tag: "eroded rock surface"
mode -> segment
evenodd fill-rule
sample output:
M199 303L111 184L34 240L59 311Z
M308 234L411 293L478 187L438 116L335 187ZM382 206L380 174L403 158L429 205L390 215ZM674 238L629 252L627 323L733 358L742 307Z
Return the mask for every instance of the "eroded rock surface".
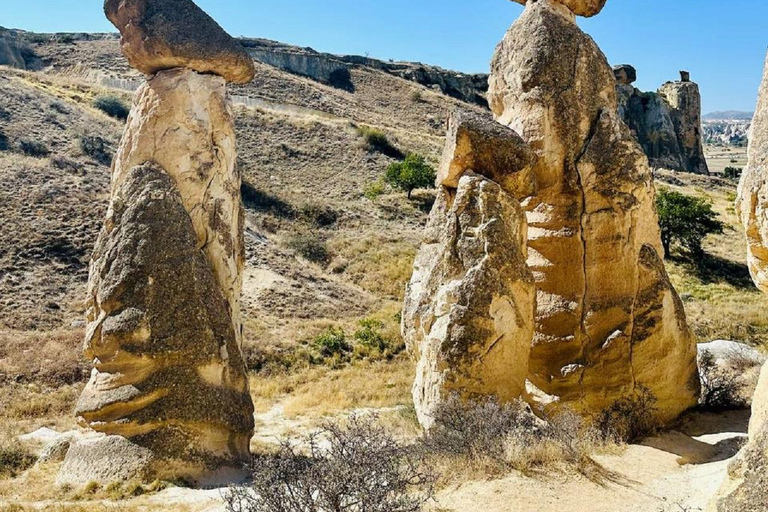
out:
M746 232L748 244L748 262L753 279L762 292L768 292L768 275L765 270L768 259L768 211L765 207L768 202L766 182L768 178L768 57L760 90L750 138L748 167L744 172L739 188L738 209ZM768 512L768 363L763 368L753 400L749 432L749 443L730 465L727 479L710 508L719 512Z
M627 65L613 67L616 78L620 115L632 131L648 157L652 166L674 170L708 175L708 168L703 151L703 135L701 123L701 101L698 85L692 82L668 82L657 92L643 92L633 86L627 76L633 72L626 71Z
M142 463L137 477L184 478L198 482L214 479L222 467L236 468L249 460L248 444L253 431L252 411L245 371L228 303L199 243L196 231L173 178L157 164L149 163L126 170L116 188L105 225L94 250L90 283L86 353L96 363L91 378L75 408L80 425L109 436L89 443L94 447L115 443L113 436L127 439L141 451L151 453L151 468ZM94 479L91 472L74 471L88 447L81 447L68 453L64 472L82 483Z
M230 36L209 16L190 0L106 0L104 6L105 14L120 31L122 49L131 66L148 75L164 70L183 67L202 73L212 73L222 76L229 82L246 83L252 80L255 74L255 68L251 58L240 44Z
M566 404L585 414L597 413L621 397L630 397L646 388L656 395L659 419L666 422L696 404L699 391L695 341L686 321L683 307L664 269L651 172L642 150L618 115L614 73L594 41L577 27L573 13L553 0L541 0L529 4L499 45L492 63L489 102L498 121L516 130L538 155L536 173L538 192L523 202L529 225L529 263L537 283L538 299L536 330L530 359L530 378L534 404L540 408Z
M528 371L528 358L534 326L535 292L533 279L526 265L526 226L524 214L516 199L491 180L475 174L466 174L460 178L457 189L442 187L430 216L421 248L414 265L414 273L407 290L403 318L403 326L406 340L419 359L413 393L417 413L421 424L427 429L431 427L435 408L454 393L466 398L492 395L503 401L511 401L523 395Z
M766 60L765 74L760 90L758 103L751 129L748 166L743 173L739 187L737 206L738 213L745 228L748 247L748 264L754 282L764 293L768 293L768 60Z
M681 81L668 82L659 89L659 94L670 107L671 115L680 148L685 169L698 174L708 174L709 170L703 149L701 119L701 97L698 84L690 81L690 74L681 71Z

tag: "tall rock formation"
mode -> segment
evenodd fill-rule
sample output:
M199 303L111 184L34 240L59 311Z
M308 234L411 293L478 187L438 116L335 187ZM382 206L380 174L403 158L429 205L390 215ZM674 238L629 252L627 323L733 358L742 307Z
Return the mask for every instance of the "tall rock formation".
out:
M249 443L254 428L253 410L240 343L242 330L239 305L244 261L243 211L240 199L240 177L235 169L235 136L225 80L246 81L253 77L254 68L245 51L190 0L107 0L104 11L122 33L122 46L132 65L153 75L139 88L113 167L111 205L92 257L88 296L88 323L85 345L86 355L94 361L94 371L75 408L79 423L92 432L68 451L59 480L66 483L156 478L205 483L225 482L239 475L250 458Z
M671 106L671 116L674 123L679 145L682 152L683 163L688 171L700 174L708 174L709 172L703 149L701 119L701 97L698 84L690 81L690 73L681 70L681 81L667 82L659 89L659 95Z
M703 151L703 140L701 122L701 100L698 85L690 81L670 82L662 86L658 92L643 92L631 85L636 79L636 73L630 81L624 75L626 68L635 69L630 66L623 65L614 67L617 83L617 90L620 114L635 136L649 159L652 166L681 171L708 175L708 167Z
M407 288L403 316L403 334L409 346L419 359L412 395L420 423L428 430L432 425L434 410L454 393L466 399L492 395L506 402L524 396L535 311L535 284L526 263L526 226L525 215L516 197L532 193L534 184L531 170L534 154L514 132L479 114L457 113L452 116L438 180L439 192L425 231L421 248L415 262L413 276Z
M737 209L746 231L748 246L748 262L754 282L763 292L768 293L768 207L768 120L768 57L751 130L748 165L741 179L737 203ZM728 477L719 494L709 508L718 512L768 512L768 363L763 369L753 400L752 415L749 427L749 443L730 465Z
M529 225L529 265L537 282L538 296L536 330L530 360L530 389L534 404L541 408L566 404L585 414L596 413L618 400L648 389L656 396L659 420L668 421L696 403L699 391L695 341L687 323L682 305L666 274L654 201L654 188L647 158L625 124L619 119L614 74L596 43L576 26L574 11L554 0L540 0L529 4L498 47L492 63L489 102L498 121L518 132L538 156L535 169L538 191L523 202Z

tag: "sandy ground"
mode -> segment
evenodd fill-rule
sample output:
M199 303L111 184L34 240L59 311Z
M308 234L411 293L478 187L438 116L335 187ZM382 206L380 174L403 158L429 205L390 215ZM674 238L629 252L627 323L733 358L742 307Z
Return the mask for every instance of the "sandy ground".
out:
M621 455L598 457L598 461L604 470L601 481L591 481L581 476L565 476L546 478L532 478L516 475L490 482L472 482L443 492L439 495L437 509L460 512L688 512L704 510L724 479L729 461L734 456L746 434L748 419L748 412L739 411L722 415L696 414L680 432L670 432L639 445L631 445Z

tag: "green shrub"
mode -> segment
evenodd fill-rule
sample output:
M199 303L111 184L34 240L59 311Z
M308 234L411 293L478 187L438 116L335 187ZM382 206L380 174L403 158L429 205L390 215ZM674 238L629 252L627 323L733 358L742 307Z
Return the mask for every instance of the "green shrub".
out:
M733 167L729 166L724 169L724 176L727 178L736 180L740 178L742 174L743 170L742 168Z
M385 190L385 182L381 179L372 182L366 183L363 189L363 195L371 201L374 201L384 194Z
M93 107L103 112L109 116L123 121L127 120L130 110L119 97L112 95L102 95L95 98L92 103Z
M300 256L314 263L325 265L330 261L330 254L324 242L312 234L308 233L295 234L287 240L286 246Z
M718 215L712 208L712 204L703 198L687 195L666 189L660 189L656 201L658 212L665 258L670 256L672 243L677 242L697 258L703 256L702 242L707 235L723 233L724 224L718 220Z
M352 347L347 341L345 331L341 328L330 326L314 338L311 345L318 350L321 355L326 358L339 357L344 357L352 351Z
M48 156L50 153L49 149L43 144L39 142L33 141L26 139L20 140L20 146L21 150L25 155L38 158L42 158Z
M421 188L433 188L436 178L436 171L428 164L423 156L416 154L409 154L403 162L391 164L388 168L384 180L391 186L405 191L410 199L414 189Z
M371 152L379 152L390 157L399 159L403 158L403 153L390 142L386 134L379 130L368 127L358 127L358 134L363 138L365 148Z
M354 333L353 337L358 344L366 350L361 355L369 357L390 359L404 350L405 346L401 338L385 334L384 330L385 326L384 322L375 319L367 318L359 321L359 329Z

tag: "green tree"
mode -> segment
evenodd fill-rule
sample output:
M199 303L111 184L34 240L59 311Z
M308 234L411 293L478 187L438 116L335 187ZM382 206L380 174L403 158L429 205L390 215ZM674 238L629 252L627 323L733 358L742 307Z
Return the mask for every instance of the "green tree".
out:
M710 234L718 234L723 232L724 224L718 220L718 214L712 210L712 204L703 198L687 195L666 189L660 189L656 200L665 258L670 256L672 243L676 242L688 250L692 255L699 257L703 255L702 242L705 237Z
M428 164L423 156L416 154L408 154L403 162L394 163L389 166L385 175L385 181L394 188L398 188L406 192L410 200L413 189L422 188L429 188L434 187L436 176L435 170Z

